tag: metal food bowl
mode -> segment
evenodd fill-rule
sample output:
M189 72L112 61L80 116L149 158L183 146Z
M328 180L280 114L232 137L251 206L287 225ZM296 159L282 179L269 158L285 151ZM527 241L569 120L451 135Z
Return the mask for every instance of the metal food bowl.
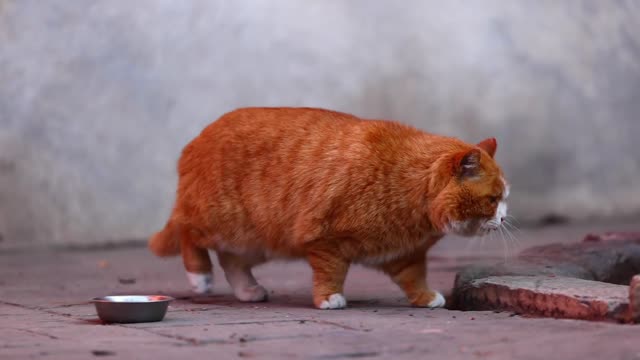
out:
M118 295L116 296L105 296L92 299L91 301L95 306L99 317L103 322L112 323L128 323L151 322L161 321L164 317L167 311L169 303L175 299L169 296L157 295Z

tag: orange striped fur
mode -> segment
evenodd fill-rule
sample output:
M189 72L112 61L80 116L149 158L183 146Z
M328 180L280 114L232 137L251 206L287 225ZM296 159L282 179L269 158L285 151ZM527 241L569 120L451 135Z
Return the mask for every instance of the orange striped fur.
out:
M361 119L351 115L327 110L306 108L245 108L228 113L207 127L183 151L178 165L179 179L175 206L166 227L151 238L149 248L160 257L182 253L186 270L192 274L209 274L212 268L207 249L214 250L237 297L245 301L266 300L266 292L253 278L251 267L274 258L304 258L313 269L313 302L319 308L341 308L347 304L342 296L344 279L351 263L359 263L379 269L389 275L405 292L410 302L417 306L442 306L444 301L439 294L428 288L426 278L426 253L431 246L448 232L471 235L493 230L490 219L495 219L499 202L505 200L508 190L500 169L493 159L496 148L495 139L488 139L477 145L468 144L454 138L433 135L396 122Z

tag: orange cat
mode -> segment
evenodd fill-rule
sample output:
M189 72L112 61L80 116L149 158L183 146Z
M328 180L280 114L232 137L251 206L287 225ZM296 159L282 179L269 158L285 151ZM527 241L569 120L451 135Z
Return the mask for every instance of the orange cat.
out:
M313 303L320 309L344 308L343 284L350 264L359 263L384 271L401 287L414 306L441 307L445 302L441 294L428 288L426 280L426 251L447 232L470 236L498 229L506 215L507 184L493 158L496 148L496 139L488 139L474 146L456 139L433 135L395 122L360 119L348 114L312 108L245 108L228 113L210 125L184 149L178 165L179 179L175 207L165 228L150 239L149 248L158 256L182 254L190 282L197 293L210 291L212 266L207 249L215 250L236 297L242 301L266 301L267 293L252 276L252 267L273 258L304 258L313 269Z

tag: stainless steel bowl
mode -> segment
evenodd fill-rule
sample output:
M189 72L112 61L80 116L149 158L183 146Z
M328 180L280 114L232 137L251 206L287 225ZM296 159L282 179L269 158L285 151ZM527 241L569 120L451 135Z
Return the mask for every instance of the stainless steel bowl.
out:
M99 318L103 321L109 323L128 323L151 322L161 321L164 317L167 311L169 303L175 299L169 296L157 295L118 295L116 296L108 296L95 298L90 301L95 305Z

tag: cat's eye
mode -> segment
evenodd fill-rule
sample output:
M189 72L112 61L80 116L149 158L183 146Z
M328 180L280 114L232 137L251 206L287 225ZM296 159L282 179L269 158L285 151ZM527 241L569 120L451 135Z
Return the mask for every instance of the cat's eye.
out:
M489 196L489 199L492 204L494 204L498 202L499 201L499 197L497 196Z

